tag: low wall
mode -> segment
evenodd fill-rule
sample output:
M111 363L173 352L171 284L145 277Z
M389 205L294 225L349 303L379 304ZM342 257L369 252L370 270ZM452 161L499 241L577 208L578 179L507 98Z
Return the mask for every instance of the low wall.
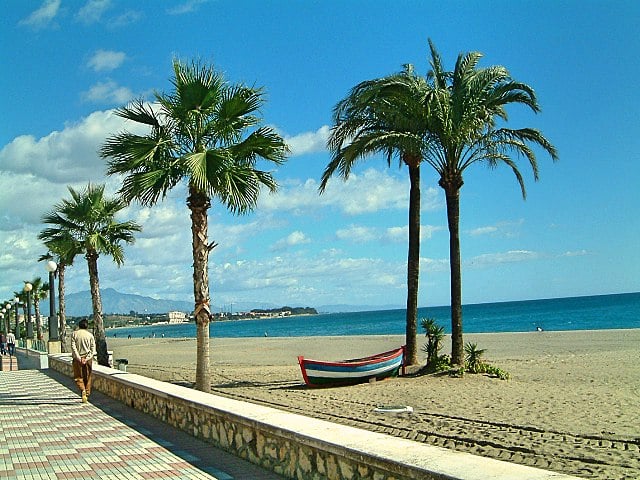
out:
M233 400L110 368L95 366L93 384L95 389L147 414L244 459L289 478L301 480L357 480L446 479L477 480L490 478L496 480L568 480L574 477L444 449L382 434L336 424L255 404ZM67 354L51 354L48 367L72 377L71 359Z

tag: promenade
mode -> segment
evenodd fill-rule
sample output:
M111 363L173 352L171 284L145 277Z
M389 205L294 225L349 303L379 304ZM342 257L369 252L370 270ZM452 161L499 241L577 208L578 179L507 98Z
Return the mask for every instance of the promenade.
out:
M121 479L125 480L171 478L198 480L274 480L284 478L229 454L97 392L92 392L89 404L83 404L72 380L52 370L23 370L16 371L0 371L0 479L44 480L65 479Z

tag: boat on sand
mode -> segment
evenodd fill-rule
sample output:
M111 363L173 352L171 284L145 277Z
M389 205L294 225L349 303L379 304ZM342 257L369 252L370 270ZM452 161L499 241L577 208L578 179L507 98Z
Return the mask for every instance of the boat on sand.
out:
M336 361L313 360L298 355L298 360L305 383L310 387L321 387L350 385L397 376L404 373L404 346L389 351L361 358Z

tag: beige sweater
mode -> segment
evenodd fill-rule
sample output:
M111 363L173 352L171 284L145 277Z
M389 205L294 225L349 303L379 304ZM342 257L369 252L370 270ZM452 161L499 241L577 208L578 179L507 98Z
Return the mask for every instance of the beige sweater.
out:
M74 359L79 360L82 358L86 358L86 360L90 360L97 354L96 351L95 339L92 333L85 329L79 329L73 332L71 341L72 353Z

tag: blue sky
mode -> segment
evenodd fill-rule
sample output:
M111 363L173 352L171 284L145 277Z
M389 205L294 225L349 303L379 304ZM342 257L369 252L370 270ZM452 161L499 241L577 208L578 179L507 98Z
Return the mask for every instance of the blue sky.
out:
M37 258L46 251L37 239L41 216L67 195L66 187L82 188L89 182L107 184L107 192L115 194L119 179L104 177L104 162L95 153L107 136L127 127L110 112L132 99L170 90L171 62L174 57L213 64L230 81L265 87L267 100L262 117L285 137L293 153L274 173L281 187L276 195L263 194L254 214L234 218L215 202L210 212L209 236L219 244L210 257L210 282L213 305L247 302L300 306L340 304L404 306L406 295L408 173L373 156L360 164L348 182L335 178L321 197L317 191L320 176L330 158L325 146L333 107L358 82L395 73L407 62L426 75L429 37L434 41L449 69L459 53L474 50L485 54L480 66L506 65L513 77L534 87L543 111L536 115L520 107L509 110L510 127L538 127L559 150L559 163L539 152L540 181L521 163L529 196L523 201L515 177L505 168L491 170L479 164L467 173L461 195L461 234L464 303L470 303L640 291L639 217L640 149L639 35L640 1L501 1L479 2L383 1L245 1L5 0L0 7L0 85L4 118L0 125L0 299L9 299L25 280L47 275ZM124 213L144 226L135 245L126 248L125 265L118 269L107 256L99 261L101 287L155 298L192 299L190 222L183 188L151 210L133 206ZM443 194L427 165L422 170L422 224L420 306L449 304L448 237ZM67 292L89 290L86 262L80 257L67 274Z

